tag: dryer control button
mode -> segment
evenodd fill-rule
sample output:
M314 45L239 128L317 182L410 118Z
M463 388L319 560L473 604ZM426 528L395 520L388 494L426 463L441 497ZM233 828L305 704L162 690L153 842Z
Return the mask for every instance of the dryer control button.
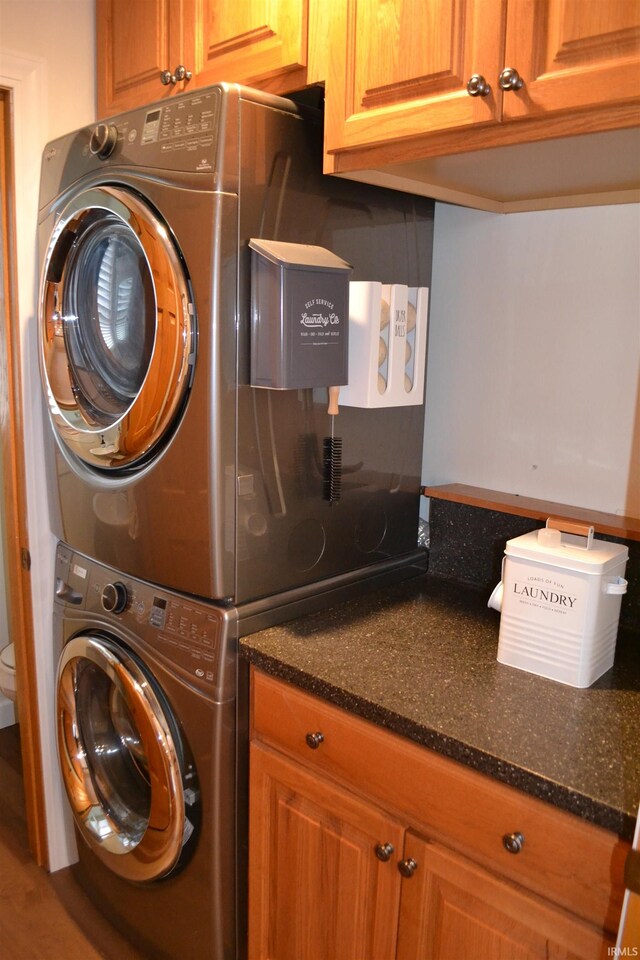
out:
M90 152L102 159L107 159L113 151L117 143L118 133L116 126L112 124L100 123L94 129L91 135L89 145Z
M120 613L124 611L127 605L129 597L127 588L124 583L118 581L113 583L109 583L103 588L101 599L102 605L104 610L110 613Z

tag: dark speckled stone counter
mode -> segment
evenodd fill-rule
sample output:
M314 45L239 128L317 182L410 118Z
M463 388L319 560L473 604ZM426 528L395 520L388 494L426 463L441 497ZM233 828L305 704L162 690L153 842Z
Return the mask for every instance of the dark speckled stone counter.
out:
M359 715L515 787L631 839L640 795L640 635L620 631L614 667L589 689L577 689L499 664L496 659L500 615L486 608L487 595L431 576L423 576L241 639L240 655L265 671L297 685Z

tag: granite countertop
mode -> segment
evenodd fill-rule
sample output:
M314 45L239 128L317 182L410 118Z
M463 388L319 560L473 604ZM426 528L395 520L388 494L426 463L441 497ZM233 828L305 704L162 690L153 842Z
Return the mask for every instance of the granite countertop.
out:
M500 614L486 608L487 595L425 574L320 612L247 636L240 641L240 655L261 669L477 770L631 839L640 797L640 634L619 631L615 665L589 689L578 689L497 663L496 657Z

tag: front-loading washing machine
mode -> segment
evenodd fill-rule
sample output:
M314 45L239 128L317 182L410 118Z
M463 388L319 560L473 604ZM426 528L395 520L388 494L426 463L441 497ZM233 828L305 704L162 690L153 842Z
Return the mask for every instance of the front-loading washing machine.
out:
M239 766L236 756L236 665L234 631L221 610L128 577L60 544L56 556L55 638L59 648L56 705L58 752L61 774L75 822L79 859L73 868L84 890L122 933L152 957L176 960L228 960L242 954L244 911L238 865L237 824L242 815L243 789L237 804Z
M241 604L347 574L416 561L424 405L369 409L341 406L339 417L329 416L327 389L268 389L250 386L251 239L260 238L324 247L353 266L352 278L427 287L430 281L434 201L322 175L322 122L317 111L260 92L222 83L124 114L51 142L43 152L39 228L42 267L39 318L39 339L44 394L51 424L49 481L54 534L84 554L133 576L202 597ZM342 443L342 485L340 502L328 502L323 492L323 440L332 435L332 422Z

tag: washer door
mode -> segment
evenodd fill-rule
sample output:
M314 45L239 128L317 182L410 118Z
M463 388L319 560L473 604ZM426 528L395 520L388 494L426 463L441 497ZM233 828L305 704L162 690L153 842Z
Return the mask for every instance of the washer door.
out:
M199 793L193 766L188 764L176 724L156 683L136 655L105 635L81 634L71 639L64 648L58 668L57 699L57 734L59 759L63 780L79 832L95 853L116 875L134 881L149 881L165 876L183 862L196 840L195 827L199 820Z
M149 205L127 188L103 185L79 193L63 210L50 239L43 267L40 310L42 369L53 424L65 445L88 465L107 470L129 468L147 457L175 422L184 402L194 360L195 328L193 305L183 261L166 225Z

